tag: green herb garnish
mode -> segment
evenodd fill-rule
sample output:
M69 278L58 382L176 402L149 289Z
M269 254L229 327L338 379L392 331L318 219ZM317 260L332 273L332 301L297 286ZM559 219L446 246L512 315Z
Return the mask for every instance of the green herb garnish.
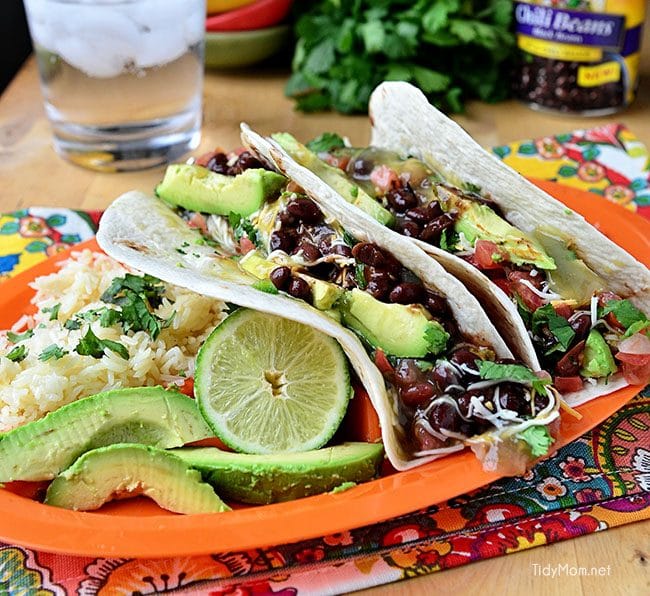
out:
M16 346L8 353L4 356L11 361L16 362L20 362L24 360L28 353L27 347L23 343L23 345Z
M321 153L328 152L334 149L345 147L345 143L342 137L335 133L325 132L307 143L306 145L308 149L315 153Z
M531 453L534 457L539 457L547 454L554 441L549 432L547 427L539 425L534 425L517 434L516 437L524 441L529 445Z
M43 313L50 313L50 315L49 320L52 321L57 319L61 305L59 302L51 307L44 307L42 310Z
M599 318L603 317L611 312L620 324L627 329L637 322L648 321L646 315L627 299L615 300L609 301L602 309L599 309Z
M545 393L545 387L550 384L550 379L538 377L534 372L524 365L514 364L501 364L490 361L476 360L481 379L490 380L510 380L523 382L531 385L534 390L538 393Z
M575 337L575 332L567 320L563 317L557 314L555 310L551 304L547 304L534 312L532 316L532 327L533 333L539 335L544 325L547 325L549 330L558 342L555 346L551 347L544 355L557 351L565 352L568 348Z
M13 343L17 343L23 341L32 337L34 333L33 329L29 329L24 332L19 334L9 331L7 333L7 338Z
M89 326L87 331L74 350L79 354L91 356L97 359L101 358L104 354L104 350L108 349L116 353L123 358L128 360L129 356L127 348L121 343L106 339L101 339L97 337Z
M52 344L47 347L39 354L38 359L44 362L53 359L57 360L63 357L68 352L56 344Z

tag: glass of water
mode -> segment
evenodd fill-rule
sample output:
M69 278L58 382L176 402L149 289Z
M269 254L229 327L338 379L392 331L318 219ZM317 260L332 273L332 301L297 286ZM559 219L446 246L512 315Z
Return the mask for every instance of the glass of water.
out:
M65 158L82 166L103 171L125 171L155 166L175 159L196 147L200 137L205 19L205 0L25 0L31 35L38 64L46 113L53 129L55 150Z

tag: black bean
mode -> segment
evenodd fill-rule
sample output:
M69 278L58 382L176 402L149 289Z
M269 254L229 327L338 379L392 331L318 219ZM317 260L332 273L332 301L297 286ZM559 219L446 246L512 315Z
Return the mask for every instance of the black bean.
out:
M468 425L461 417L454 406L446 402L442 402L434 407L429 415L429 420L431 425L434 430L446 429L447 431L456 432L462 431L463 427L467 428Z
M446 444L436 437L430 434L427 429L428 424L423 419L416 419L413 425L412 430L416 451L425 451L442 447Z
M228 156L224 153L215 153L208 162L206 167L213 172L221 174L228 174Z
M291 276L291 271L289 267L285 266L281 266L272 270L270 274L270 280L278 290L284 290L288 283Z
M448 307L446 299L442 296L430 290L427 290L426 297L426 306L428 311L434 316L439 315L445 315L448 311Z
M296 241L295 234L290 230L279 229L271 233L269 245L271 251L281 250L289 254L295 246Z
M304 258L307 262L311 262L315 261L322 256L320 251L317 246L307 240L303 239L300 242L296 250L301 250Z
M480 359L475 353L470 350L466 348L459 348L453 352L449 360L457 365L464 364L473 369L477 369L476 360Z
M417 238L420 236L422 229L420 225L414 221L407 219L405 219L399 222L398 231L405 236L410 237Z
M331 246L329 253L339 255L349 258L352 257L352 250L349 246L342 244L335 244Z
M248 169L257 168L264 168L263 164L251 153L247 151L243 151L238 157L236 162L229 169L229 175L235 175L240 174Z
M555 366L555 373L560 376L574 376L578 375L583 364L584 358L585 340L579 342L562 357Z
M374 166L371 162L363 158L358 158L353 161L352 166L352 172L353 176L358 177L368 177L372 171Z
M390 207L395 211L401 213L418 205L418 199L409 185L391 190L386 195L386 199Z
M455 219L452 215L445 213L426 224L419 238L425 242L434 243L438 242L443 231L453 225Z
M437 364L434 368L431 374L431 378L438 386L441 391L444 391L449 385L458 384L458 377L451 367L443 364Z
M284 210L279 212L278 218L283 226L295 226L297 222L295 217L291 215L288 211Z
M317 223L323 219L323 215L320 209L315 202L307 198L296 198L289 201L286 207L286 211L295 218L305 223Z
M404 389L410 386L425 380L424 376L415 359L403 358L398 360L395 367L394 380L395 384L401 389Z
M525 386L507 382L499 384L499 404L501 408L508 409L523 415L530 415L530 403L526 401L524 394L525 390Z
M435 201L421 207L417 207L413 209L409 209L406 213L407 216L412 219L421 224L423 224L441 215L442 215L442 210L439 204Z
M402 282L393 288L389 295L390 302L401 304L415 304L421 302L424 294L424 289L422 285L411 282Z
M311 297L311 289L308 283L304 279L297 277L293 277L289 283L287 291L293 297L308 301L310 301Z
M401 399L404 404L411 407L416 407L425 404L435 393L435 389L430 383L422 382L403 388L399 393Z
M376 277L367 283L366 290L371 295L378 300L382 300L386 298L390 290L389 283L382 278Z
M352 255L360 262L364 264L376 267L384 267L386 263L386 257L382 250L371 243L367 242L362 242L355 245L352 249Z

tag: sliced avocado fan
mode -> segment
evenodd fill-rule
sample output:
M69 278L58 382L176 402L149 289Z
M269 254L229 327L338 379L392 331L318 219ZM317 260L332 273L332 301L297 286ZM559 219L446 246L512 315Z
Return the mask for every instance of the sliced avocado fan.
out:
M383 445L357 442L299 453L285 453L269 455L252 455L226 452L216 448L182 448L168 451L202 473L203 479L214 487L217 492L225 498L251 504L266 504L291 500L329 491L345 483L361 483L376 477L383 458Z
M194 400L176 391L165 390L161 387L117 389L82 399L62 407L37 421L26 424L7 433L0 441L0 482L19 480L49 480L72 464L74 460L86 451L116 443L140 443L161 448L179 447L187 443L214 436L200 414Z
M95 510L114 498L143 495L152 499L162 508L178 513L192 514L221 512L230 510L209 485L201 481L200 473L169 452L148 446L135 444L116 444L92 450L84 454L52 481L46 493L45 504L73 510Z

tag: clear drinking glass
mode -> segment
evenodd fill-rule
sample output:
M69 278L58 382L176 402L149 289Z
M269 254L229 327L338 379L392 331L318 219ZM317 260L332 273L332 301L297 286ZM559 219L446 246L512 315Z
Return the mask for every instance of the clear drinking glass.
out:
M55 150L66 159L89 168L107 171L119 171L146 168L170 161L197 146L200 137L205 19L205 0L25 0L30 30L39 69L46 112L53 129Z

